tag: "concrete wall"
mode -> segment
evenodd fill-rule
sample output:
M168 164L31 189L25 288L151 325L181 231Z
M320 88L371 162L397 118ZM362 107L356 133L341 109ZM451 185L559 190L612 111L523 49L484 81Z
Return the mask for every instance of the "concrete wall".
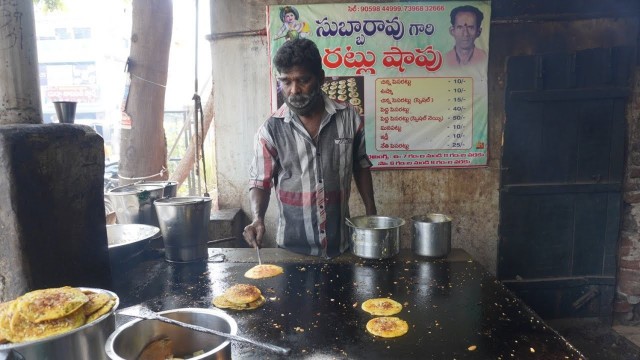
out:
M619 255L618 282L616 302L614 311L620 314L623 320L638 320L640 316L640 66L636 67L634 90L628 105L628 138L627 167L624 190L625 190L623 214L623 222L621 234L619 241Z
M504 106L504 95L506 60L509 55L532 54L536 52L567 51L596 47L630 44L637 40L637 17L588 20L559 21L555 19L524 21L502 17L492 21L488 77L489 95L489 161L487 167L476 169L442 169L373 171L373 177L379 214L409 218L414 215L430 212L446 213L453 216L452 245L464 249L489 270L495 273L497 258L499 211L499 180L502 130L505 119ZM211 41L215 101L214 122L219 199L219 208L240 207L250 214L246 183L251 156L252 143L254 132L270 113L271 83L269 77L269 59L266 35L257 33L266 27L265 5L280 2L219 0L212 2L212 34L226 34L230 36ZM267 216L268 244L273 245L273 231L275 227L275 201L273 198ZM351 206L352 215L364 214L363 207L354 187ZM410 225L402 229L402 247L410 247ZM286 4L315 3L319 1L293 1ZM498 12L505 9L497 4Z

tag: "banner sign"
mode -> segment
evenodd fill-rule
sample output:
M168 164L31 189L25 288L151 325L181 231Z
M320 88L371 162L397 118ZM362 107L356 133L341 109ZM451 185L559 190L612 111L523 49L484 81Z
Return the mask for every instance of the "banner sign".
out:
M442 3L430 2L359 3L329 4L283 5L267 6L271 59L285 41L303 36L314 41L319 48L326 77L322 88L331 98L351 103L365 120L367 151L373 163L373 169L394 169L472 167L485 166L487 162L487 62L489 51L490 1L447 1ZM273 103L280 105L283 99L275 97Z
M68 86L44 86L42 87L44 94L45 103L51 103L55 101L74 101L79 103L88 104L97 103L99 100L98 85L70 85Z

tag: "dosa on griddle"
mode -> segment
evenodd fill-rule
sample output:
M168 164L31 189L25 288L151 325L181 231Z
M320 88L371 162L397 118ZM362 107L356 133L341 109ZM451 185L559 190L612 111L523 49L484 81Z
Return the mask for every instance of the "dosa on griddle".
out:
M213 305L219 308L225 308L237 310L253 310L263 305L266 301L258 288L252 285L244 284L236 284L227 289L223 294L216 297L212 300Z
M261 295L261 291L253 285L245 284L236 284L227 289L224 293L225 298L229 301L233 303L240 304L244 304L252 302L259 299Z
M282 267L276 265L268 264L260 264L262 265L257 265L248 270L244 275L245 277L253 279L259 279L271 277L279 275L284 272Z
M212 302L215 307L221 308L225 308L235 310L253 310L263 305L266 301L263 295L258 299L252 302L244 304L239 304L228 301L224 295L221 295L214 298Z
M376 298L370 299L362 303L361 308L365 311L373 315L380 316L386 316L393 315L398 313L402 310L403 306L396 301L389 298Z
M408 332L408 323L405 321L397 317L376 317L367 322L366 327L367 331L374 335L386 338L390 338L402 336Z

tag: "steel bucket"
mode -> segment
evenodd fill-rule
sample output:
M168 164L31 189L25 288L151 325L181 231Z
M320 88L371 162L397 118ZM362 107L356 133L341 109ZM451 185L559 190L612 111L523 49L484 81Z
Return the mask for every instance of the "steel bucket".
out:
M110 334L115 330L115 320L114 311L119 307L119 297L114 293L107 290L92 288L79 287L80 290L87 290L106 293L115 298L116 302L112 309L106 314L92 322L65 333L52 336L38 340L24 342L20 343L0 345L0 359L24 359L29 360L33 359L44 360L71 359L76 359L109 360L104 351L104 347Z
M145 224L155 226L159 226L154 204L155 201L164 197L164 186L156 184L131 184L123 186L117 187L111 190L106 193L113 206L116 213L117 223L122 224Z
M139 184L150 185L159 185L163 186L164 190L163 193L163 197L167 198L171 197L175 197L177 196L177 192L178 182L174 181L143 181L138 183Z
M443 214L433 214L419 215L411 217L412 223L412 248L415 253L422 256L433 257L444 257L448 255L451 249L451 218Z
M207 243L212 199L208 197L175 197L156 200L154 203L163 239L166 260L172 262L190 262L208 259Z
M400 227L405 224L405 220L401 218L381 216L360 216L345 220L347 225L351 228L351 232L350 243L353 254L360 257L372 259L383 259L393 257L399 253L400 245Z

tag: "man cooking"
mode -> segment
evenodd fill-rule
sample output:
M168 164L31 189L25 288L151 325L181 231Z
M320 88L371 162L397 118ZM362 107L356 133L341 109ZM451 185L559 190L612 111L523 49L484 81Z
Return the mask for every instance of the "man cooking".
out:
M349 200L352 175L363 201L367 215L376 215L376 209L370 169L371 163L365 150L364 122L351 105L330 99L320 90L325 78L319 50L313 41L303 38L286 41L278 50L273 60L277 74L278 85L285 102L259 129L255 138L253 160L250 169L250 197L253 220L244 230L243 235L246 242L255 247L261 247L265 231L264 218L272 188L276 191L279 208L279 220L276 236L277 246L302 254L327 257L337 256L349 248L349 231L343 220L349 216Z

